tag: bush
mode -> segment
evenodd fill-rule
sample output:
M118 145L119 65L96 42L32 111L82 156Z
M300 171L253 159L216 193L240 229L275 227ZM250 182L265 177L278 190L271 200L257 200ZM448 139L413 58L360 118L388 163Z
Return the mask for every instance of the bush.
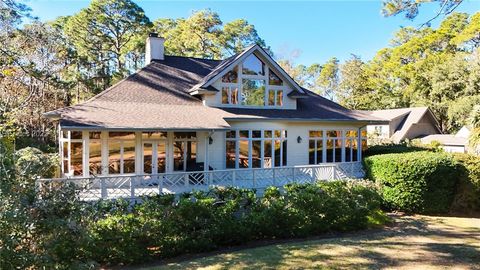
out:
M416 146L404 144L383 144L381 145L377 145L369 146L368 148L363 155L364 155L364 157L384 154L399 153L407 153L411 152L428 151L432 149L420 146Z
M459 176L459 181L457 186L457 190L452 208L453 211L462 212L469 212L471 211L476 212L480 211L480 158L472 155L464 154L455 154L454 157L460 165Z
M18 176L28 178L34 179L38 177L50 178L54 177L56 170L58 166L58 160L56 154L45 154L40 150L36 148L30 147L26 147L15 152L16 159L15 163L16 173Z
M196 192L182 195L177 201L170 195L165 195L145 198L141 204L135 205L130 212L108 216L95 222L90 228L95 243L94 248L95 259L100 262L125 263L144 261L148 258L161 257L169 257L180 254L209 251L224 246L238 245L251 240L283 238L314 235L332 230L341 231L361 229L368 227L369 217L379 211L380 197L371 185L363 185L343 181L285 186L285 193L274 187L265 190L262 198L255 197L255 191L232 188L216 188L206 192Z
M452 203L455 193L455 189L458 176L458 166L456 161L448 154L423 151L417 152L397 154L387 154L368 157L364 160L368 178L373 180L380 184L383 198L388 208L410 212L429 213L439 213L448 211Z

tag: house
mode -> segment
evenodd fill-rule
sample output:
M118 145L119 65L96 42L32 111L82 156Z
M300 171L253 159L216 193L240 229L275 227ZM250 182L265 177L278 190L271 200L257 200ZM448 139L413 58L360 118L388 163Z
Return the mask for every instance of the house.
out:
M438 134L442 134L439 123L432 112L428 107L414 107L412 108L405 108L370 111L369 112L372 116L389 121L385 124L375 124L367 126L367 132L374 142L391 142L398 143L407 139L411 140L429 135Z
M335 173L336 164L350 165L351 171L361 171L360 161L367 144L365 126L372 124L382 124L386 122L366 112L347 109L300 86L258 45L253 45L225 60L216 60L164 55L164 39L152 33L146 40L146 66L130 76L83 103L49 112L44 116L59 122L59 151L62 161L62 175L70 179L103 179L101 183L110 181L108 187L138 180L140 185L147 183L162 186L189 186L193 184L214 184L223 179L238 183L243 179L253 180L252 186L258 185L261 179L280 183L281 178L298 180L302 177L306 179L339 177L340 169Z
M441 134L429 135L421 138L421 142L424 144L430 144L434 142L439 143L441 148L446 152L453 153L469 153L469 138L471 133L470 129L464 126L455 134Z

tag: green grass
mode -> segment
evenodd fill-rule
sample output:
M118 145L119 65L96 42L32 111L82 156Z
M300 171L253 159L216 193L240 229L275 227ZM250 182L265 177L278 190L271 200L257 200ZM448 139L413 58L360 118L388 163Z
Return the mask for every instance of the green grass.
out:
M313 269L375 269L384 268L407 269L444 269L448 268L463 269L473 269L480 267L480 219L467 218L418 216L395 217L395 224L391 227L376 231L359 232L347 237L318 240L274 245L238 251L182 262L174 263L142 269L154 270L167 269ZM372 219L372 224L381 223L385 216L380 214Z

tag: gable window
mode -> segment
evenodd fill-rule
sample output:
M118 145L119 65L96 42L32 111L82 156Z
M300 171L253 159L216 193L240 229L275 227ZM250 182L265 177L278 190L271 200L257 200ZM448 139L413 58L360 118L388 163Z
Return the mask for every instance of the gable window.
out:
M218 102L223 105L229 106L262 107L283 107L285 103L285 99L287 89L286 85L276 72L267 66L254 53L245 58L242 63L238 64L226 73L221 79L219 83L219 89L221 89Z
M234 68L225 74L222 78L222 82L225 83L237 83L238 81L238 66L235 66Z
M265 104L265 80L249 79L243 79L242 88L242 104L245 105L260 106L264 106Z
M238 88L236 87L224 86L226 87L222 87L222 104L237 104L238 102Z
M283 85L283 81L270 69L269 70L269 85L281 86Z
M287 132L284 130L233 130L226 133L226 168L268 168L286 166L287 164Z
M265 75L265 64L253 54L250 54L244 61L242 67L242 74L247 75Z

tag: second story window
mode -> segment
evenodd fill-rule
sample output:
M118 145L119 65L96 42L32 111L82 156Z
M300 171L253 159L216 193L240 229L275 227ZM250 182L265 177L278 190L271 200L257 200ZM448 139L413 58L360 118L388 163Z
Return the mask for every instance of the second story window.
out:
M284 107L286 93L286 87L283 80L279 77L275 71L270 68L255 54L251 54L245 58L245 60L229 70L223 75L219 84L221 89L220 104L229 106L250 107L269 107L273 108Z

